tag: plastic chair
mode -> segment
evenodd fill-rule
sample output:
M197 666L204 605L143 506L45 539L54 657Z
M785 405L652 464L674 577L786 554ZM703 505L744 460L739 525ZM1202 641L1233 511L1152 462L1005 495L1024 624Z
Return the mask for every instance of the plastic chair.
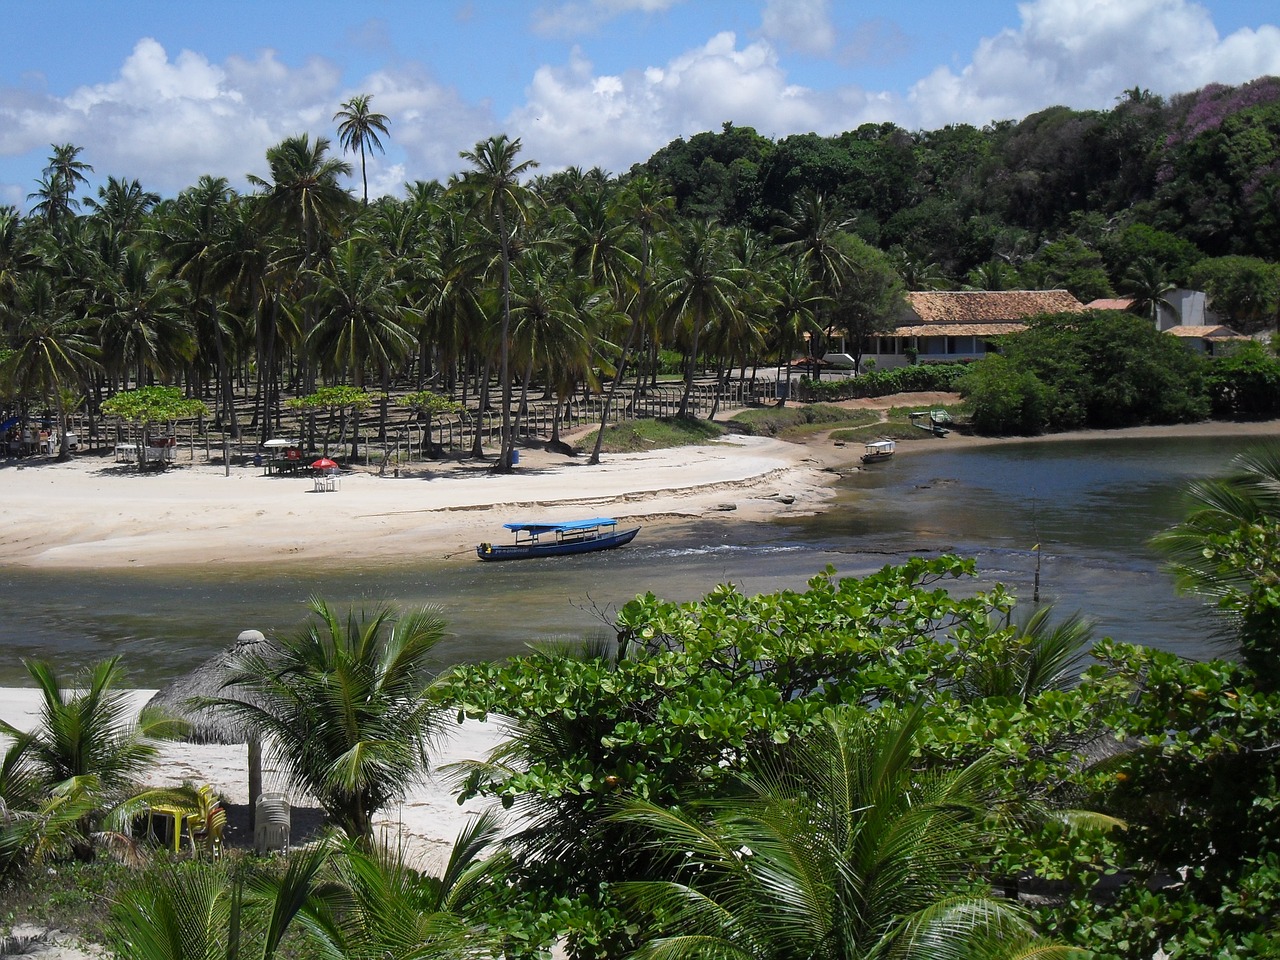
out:
M287 853L289 848L291 824L291 808L286 795L282 793L264 793L259 796L255 806L254 829L254 851L261 856L273 852Z

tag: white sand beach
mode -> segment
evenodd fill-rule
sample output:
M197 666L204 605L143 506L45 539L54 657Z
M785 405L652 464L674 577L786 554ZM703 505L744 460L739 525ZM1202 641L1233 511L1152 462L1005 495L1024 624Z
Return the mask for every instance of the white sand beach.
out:
M604 514L626 520L681 519L732 508L736 521L820 509L832 476L802 447L774 439L738 436L702 446L606 457L600 465L538 449L521 450L521 461L511 474L494 474L485 463L454 462L381 476L370 470L343 473L338 490L317 493L311 476L264 476L263 468L180 463L163 471L142 473L107 456L81 455L63 464L46 458L6 462L0 471L4 495L0 510L0 562L27 566L96 569L193 563L249 565L341 555L350 560L472 557L476 542L504 539L501 523L514 520L563 520Z

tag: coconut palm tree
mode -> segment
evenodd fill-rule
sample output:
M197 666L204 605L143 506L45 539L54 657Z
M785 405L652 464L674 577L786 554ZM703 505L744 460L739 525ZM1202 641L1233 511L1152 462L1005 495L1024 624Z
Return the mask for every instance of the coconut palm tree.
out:
M340 109L332 119L340 122L338 126L339 141L345 151L358 152L360 156L363 188L363 204L368 205L368 190L366 166L366 150L385 151L379 135L388 136L387 126L389 119L383 114L372 112L370 108L371 95L359 94L342 104Z
M1164 266L1152 257L1139 257L1130 265L1121 284L1122 289L1133 297L1132 311L1150 320L1160 330L1160 313L1162 308L1173 312L1174 308L1166 296L1177 287L1169 280Z
M1229 641L1239 643L1244 661L1270 689L1280 688L1280 646L1276 641L1276 617L1268 604L1257 605L1247 602L1256 586L1273 583L1274 571L1267 563L1260 568L1236 561L1230 548L1233 539L1252 538L1259 547L1280 540L1280 446L1264 445L1245 451L1232 461L1233 472L1226 477L1192 481L1187 490L1192 505L1184 520L1153 538L1153 544L1166 555L1181 590L1199 595L1228 615Z
M11 329L11 352L0 364L0 382L11 384L18 394L50 403L56 409L60 461L70 457L67 441L68 418L91 370L97 365L99 353L97 345L87 331L82 312L69 295L60 291L49 277L41 273L32 273L18 283L11 304L0 303L0 315Z
M109 925L115 939L133 960L272 960L287 937L301 926L310 933L321 956L339 956L336 918L348 902L342 891L326 882L323 874L332 854L331 848L320 843L293 856L278 877L251 868L231 878L221 866L203 860L162 862L115 896Z
M28 732L0 719L0 732L13 739L0 770L0 800L19 809L26 807L19 829L0 839L0 848L9 842L29 851L45 846L58 838L69 839L81 857L90 855L94 812L118 805L132 792L138 778L157 754L156 742L148 736L149 724L134 722L134 703L122 684L124 673L118 657L97 663L67 682L48 662L27 660L24 665L41 692L41 707L38 725ZM0 864L6 859L0 849Z
M232 662L224 688L239 687L248 692L243 700L223 696L211 702L262 736L268 754L286 771L294 784L315 796L329 817L354 840L371 844L373 837L372 817L389 802L400 797L429 767L431 747L442 730L443 707L431 699L433 649L445 636L445 623L436 608L427 607L401 614L386 606L370 613L349 611L344 621L317 597L309 603L313 616L297 633L253 647Z
M674 208L674 201L667 189L654 178L642 175L631 180L617 198L611 212L615 219L631 225L631 239L637 246L631 265L631 276L626 285L618 290L618 306L628 314L628 327L602 409L601 428L598 432L589 463L596 466L599 462L608 415L624 377L632 353L638 348L641 335L651 321L653 237L666 224L668 215Z
M62 226L80 207L75 195L78 186L89 183L85 173L93 171L93 167L78 158L83 148L68 143L52 146L53 152L38 182L39 189L27 197L39 201L32 207L32 213L45 219L51 231L56 235L60 234Z
M637 956L654 958L717 957L805 957L811 960L898 957L908 960L942 957L1067 957L1068 951L1037 938L1026 914L1012 902L994 899L975 879L975 870L995 854L1005 812L993 801L996 764L988 757L961 769L932 770L920 764L916 749L922 714L918 709L897 722L879 722L867 717L835 719L772 757L760 757L739 775L742 794L674 811L633 801L616 819L648 829L652 853L666 858L671 880L621 884L622 894L646 916L662 917L655 938Z
M538 165L534 160L516 161L522 141L499 134L478 143L472 151L463 151L459 155L472 165L457 186L470 196L472 215L480 217L493 229L499 243L501 274L500 280L501 318L499 342L502 395L502 449L496 469L506 473L512 469L512 457L510 353L512 231L518 224L527 220L531 196L520 180Z
M351 238L338 245L316 273L314 288L317 321L307 341L308 348L317 356L325 369L344 372L358 391L364 388L364 372L371 365L380 372L383 387L382 416L385 430L387 402L385 397L392 369L413 352L415 341L411 328L414 317L400 305L401 283L392 276L377 247L367 239ZM352 458L358 456L359 432L359 414L357 410L353 429Z
M738 287L743 273L732 261L724 231L705 221L694 221L676 233L668 249L669 276L657 294L663 304L667 327L685 338L684 386L677 416L688 417L695 369L704 332L710 323L730 318L737 310Z
M123 252L120 263L102 279L102 301L94 310L100 317L99 337L104 367L108 376L119 376L123 382L131 372L138 387L147 385L147 371L163 382L171 382L178 370L195 356L197 342L184 305L188 295L187 285L166 275L166 266L138 247L132 247Z

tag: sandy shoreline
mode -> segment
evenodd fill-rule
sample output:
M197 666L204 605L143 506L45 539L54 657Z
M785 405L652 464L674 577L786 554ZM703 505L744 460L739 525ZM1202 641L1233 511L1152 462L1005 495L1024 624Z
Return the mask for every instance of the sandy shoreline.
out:
M5 562L24 566L93 569L187 564L265 564L284 559L324 559L339 554L350 560L471 558L476 542L506 539L500 524L512 520L555 520L604 514L628 520L694 517L732 503L739 518L750 520L792 511L813 512L826 497L822 468L793 445L767 438L733 437L712 445L606 457L600 465L540 450L521 450L521 463L511 475L492 474L485 464L456 463L393 477L355 471L342 476L340 491L316 493L311 477L265 477L261 468L232 466L229 477L221 465L180 465L155 474L141 474L108 458L83 457L61 464L50 461L7 463L0 471L4 486L0 547Z
M343 557L347 561L472 559L476 542L505 540L502 523L513 520L561 520L601 514L653 526L696 518L720 517L730 524L820 512L832 496L831 486L840 475L859 468L860 444L838 445L821 434L799 444L764 437L730 436L712 444L606 457L600 465L535 448L522 449L520 464L510 476L491 473L487 463L452 462L395 476L356 471L343 476L338 492L316 493L311 478L267 476L257 467L180 464L163 472L142 474L107 457L80 456L64 464L45 459L0 461L0 565L71 569L110 569L220 564L242 566ZM898 443L898 455L913 456L944 449L1002 443L1187 436L1250 436L1280 438L1280 420L1254 423L1210 423L1057 434L1033 438L927 437ZM933 394L844 403L862 407L940 402Z

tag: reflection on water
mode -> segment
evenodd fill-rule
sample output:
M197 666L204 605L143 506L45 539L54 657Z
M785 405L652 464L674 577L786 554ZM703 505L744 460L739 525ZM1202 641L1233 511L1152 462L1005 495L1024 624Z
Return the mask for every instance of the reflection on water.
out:
M1035 567L1034 545L1040 543L1042 594L1065 610L1083 610L1098 622L1100 633L1201 657L1218 652L1205 641L1213 628L1196 601L1177 597L1146 540L1179 517L1186 480L1219 473L1245 441L1184 440L1059 442L948 450L943 440L926 456L902 456L841 481L836 502L820 516L770 524L690 523L658 536L647 530L627 549L602 554L501 564L454 562L345 566L338 560L318 566L272 566L269 570L214 567L91 573L0 569L0 642L10 655L0 662L0 684L24 682L20 659L41 656L67 669L121 653L135 683L156 684L195 666L250 627L270 632L290 629L304 617L307 597L319 595L338 608L385 601L404 606L433 603L443 606L452 634L441 655L447 662L503 656L538 640L606 634L618 606L645 590L672 600L693 600L721 582L733 582L749 593L803 588L805 581L830 563L843 575L860 575L913 554L948 550L977 558L984 583L1002 581L1029 602Z

